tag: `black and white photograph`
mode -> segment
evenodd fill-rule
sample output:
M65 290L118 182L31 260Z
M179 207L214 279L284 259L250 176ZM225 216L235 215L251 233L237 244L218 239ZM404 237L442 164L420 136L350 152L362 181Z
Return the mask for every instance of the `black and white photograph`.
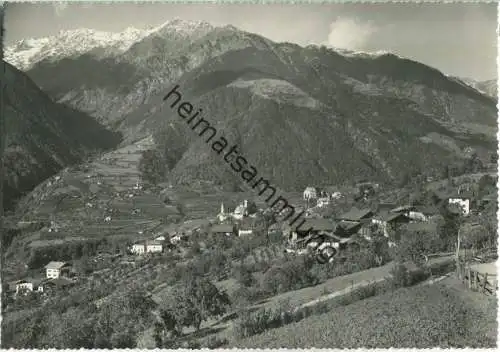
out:
M3 2L0 6L2 54L0 97L1 349L240 349L497 348L498 170L498 4L494 2L240 2Z

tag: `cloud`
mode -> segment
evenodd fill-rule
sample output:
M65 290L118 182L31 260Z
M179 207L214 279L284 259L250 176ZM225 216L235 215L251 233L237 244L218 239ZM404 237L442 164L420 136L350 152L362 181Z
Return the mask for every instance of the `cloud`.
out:
M334 47L353 50L358 50L363 49L364 45L368 42L370 38L378 29L371 23L367 22L362 23L356 20L349 18L340 18L330 24L330 32L326 44Z
M66 2L55 2L54 1L53 6L56 16L60 17L61 16L62 16L68 6L68 3Z

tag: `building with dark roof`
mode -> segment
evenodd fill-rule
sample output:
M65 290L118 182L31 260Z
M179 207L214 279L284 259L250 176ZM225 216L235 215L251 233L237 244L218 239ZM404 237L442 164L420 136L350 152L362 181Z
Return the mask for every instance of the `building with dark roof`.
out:
M214 234L219 234L228 235L226 236L234 235L236 234L236 230L235 225L231 224L219 224L211 227L210 232Z
M338 220L353 221L359 221L363 219L367 219L372 217L373 216L373 212L370 208L359 209L355 207L354 206L351 210L345 213L338 217Z

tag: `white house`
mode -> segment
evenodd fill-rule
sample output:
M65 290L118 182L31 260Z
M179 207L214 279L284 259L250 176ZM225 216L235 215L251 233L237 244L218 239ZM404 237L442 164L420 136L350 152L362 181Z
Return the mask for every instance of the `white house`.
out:
M39 292L43 292L43 286L41 282L36 282L33 280L20 280L15 283L16 290L15 293L16 295L20 293L21 292L34 292L32 291Z
M248 216L248 209L247 211L248 205L248 201L246 200L244 200L243 204L238 205L235 209L232 215L234 219L241 220L243 217Z
M170 238L170 242L173 244L177 244L178 243L186 237L185 234L181 233L178 233L176 234Z
M239 229L238 232L238 236L241 236L250 235L254 232L253 231L252 229Z
M307 201L308 200L312 199L316 199L318 195L317 194L317 189L314 187L310 187L310 186L306 188L303 193L303 199Z
M159 242L163 241L166 241L166 237L163 235L161 235L157 237L156 236L155 241L161 241Z
M16 295L19 294L20 291L33 291L33 283L25 280L18 280L20 281L16 282Z
M68 264L64 262L60 262L52 261L45 266L46 270L46 277L49 278L54 278L52 279L58 278L62 275L63 275L69 270L69 266Z
M146 252L149 253L161 253L163 250L163 244L159 241L149 241L151 242L146 242Z
M130 251L135 254L144 254L146 250L145 247L146 246L142 243L136 243L131 246Z
M448 204L450 205L454 204L459 206L462 210L463 215L467 216L470 212L470 200L468 197L454 196L455 197L450 197L448 200Z
M330 203L330 198L328 197L317 198L317 207L324 207L329 205Z

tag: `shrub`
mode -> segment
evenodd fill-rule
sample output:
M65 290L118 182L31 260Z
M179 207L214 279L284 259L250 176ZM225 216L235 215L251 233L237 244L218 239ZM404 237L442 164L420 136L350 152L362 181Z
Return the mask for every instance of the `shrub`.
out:
M313 264L312 259L307 257L296 257L294 260L283 263L281 265L272 267L265 273L262 279L261 286L263 290L272 294L276 294L314 285L318 283L318 279L310 272Z
M410 286L412 280L408 269L404 264L398 263L395 267L391 269L391 276L392 274L391 282L394 288L405 287Z
M282 311L279 308L274 310L272 309L267 309L263 308L253 313L244 312L236 322L233 329L233 333L236 339L240 339L258 334L272 328L276 328L285 325L285 320L289 323L292 319L290 313Z
M205 342L202 347L210 349L214 349L219 348L227 344L228 343L227 339L221 339L215 336L210 336Z
M251 270L246 266L243 264L237 264L233 266L232 272L232 276L240 285L248 287L253 285L255 283L255 279L252 274Z

